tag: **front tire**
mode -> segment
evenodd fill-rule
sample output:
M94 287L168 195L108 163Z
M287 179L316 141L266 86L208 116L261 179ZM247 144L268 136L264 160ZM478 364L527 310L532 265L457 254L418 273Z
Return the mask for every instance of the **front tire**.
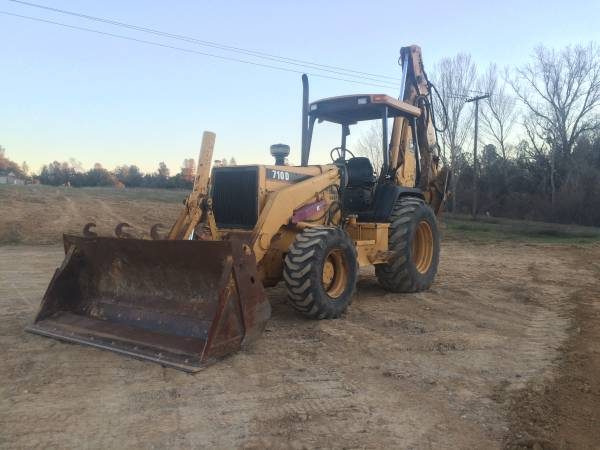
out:
M297 235L286 256L284 262L283 276L286 286L289 299L293 307L307 317L314 319L331 319L340 317L351 303L355 288L358 275L358 265L355 247L346 232L338 228L318 226L306 229Z
M387 290L398 293L416 292L428 289L433 282L438 268L440 249L440 242L436 219L432 210L422 199L414 197L402 197L396 201L390 218L389 239L389 249L395 254L388 263L376 265L376 273L379 283Z

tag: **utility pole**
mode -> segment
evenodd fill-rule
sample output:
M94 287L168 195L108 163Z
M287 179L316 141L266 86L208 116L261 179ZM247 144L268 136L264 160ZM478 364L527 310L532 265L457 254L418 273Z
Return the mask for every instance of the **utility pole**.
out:
M474 141L473 158L474 156L473 167L473 184L472 188L473 192L472 213L473 220L477 218L477 211L478 189L478 157L477 153L478 145L478 126L479 122L478 118L479 114L479 101L490 97L490 94L485 94L466 99L465 103L471 102L475 102L475 118Z

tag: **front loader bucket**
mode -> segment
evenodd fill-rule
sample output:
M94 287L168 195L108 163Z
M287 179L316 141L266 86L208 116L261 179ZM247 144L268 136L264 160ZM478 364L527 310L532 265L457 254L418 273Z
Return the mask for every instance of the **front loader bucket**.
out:
M196 371L220 358L237 351L260 335L270 315L270 307L257 274L255 258L249 248L238 241L151 240L64 236L65 259L52 278L34 322L27 331L67 341L85 344L156 362L190 372Z

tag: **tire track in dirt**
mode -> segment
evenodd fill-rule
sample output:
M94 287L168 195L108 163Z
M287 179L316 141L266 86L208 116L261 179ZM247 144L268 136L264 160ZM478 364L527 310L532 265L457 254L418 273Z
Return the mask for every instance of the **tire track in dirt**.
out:
M68 196L62 196L60 200L64 200L65 204L64 208L56 206L57 217L51 222L50 229L67 229L72 223L81 222L81 216L80 212L76 206L74 201Z
M105 200L99 199L95 199L96 203L100 206L100 208L106 216L111 217L115 221L114 226L120 223L125 222L129 224L132 227L140 231L144 230L144 227L136 221L132 220L132 216L128 214L126 219L114 210Z
M576 255L565 255L565 263L578 269L576 274L569 280L573 290L568 300L572 308L571 325L568 329L569 337L561 349L561 354L556 363L558 367L555 376L550 379L533 379L521 389L508 395L512 404L510 411L511 433L506 442L506 447L512 449L597 449L600 442L600 268L597 263L600 252L595 252L589 248L577 248ZM544 283L552 282L536 264L530 268L536 279Z

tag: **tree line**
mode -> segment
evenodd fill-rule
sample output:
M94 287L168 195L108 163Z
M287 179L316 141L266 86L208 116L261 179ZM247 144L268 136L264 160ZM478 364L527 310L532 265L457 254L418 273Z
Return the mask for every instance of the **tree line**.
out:
M600 51L596 42L583 45L568 46L559 50L540 46L534 50L528 62L520 66L500 69L493 63L481 73L469 54L462 53L440 60L434 67L430 77L442 101L433 96L438 129L444 129L438 134L439 154L451 172L450 186L451 194L447 207L451 212L482 214L507 217L600 226ZM474 105L468 100L483 94L490 95L479 104L479 122L478 157L474 158ZM381 141L380 135L373 131L358 142L357 149L368 157Z
M521 66L499 70L493 63L480 76L469 54L461 54L441 60L436 67L434 79L448 112L447 126L441 137L441 153L452 169L452 194L450 209L457 212L467 212L472 207L475 194L480 198L475 213L488 213L492 215L600 226L600 117L598 109L600 102L600 52L596 42L585 45L568 46L559 50L539 46L534 50L529 62ZM482 102L480 112L482 138L478 143L483 150L476 160L471 152L474 120L473 110L465 100L479 93L486 93L490 96Z
M96 163L92 168L86 171L81 168L81 164L72 160L68 162L61 162L55 161L43 166L37 178L41 184L56 186L89 187L120 187L169 188L191 189L193 185L194 172L184 165L179 173L171 176L170 171L164 162L160 163L158 169L152 173L144 173L135 165L121 165L110 171L103 167L100 163ZM193 169L193 160L190 161Z
M42 184L57 186L88 187L112 187L186 189L192 189L194 180L196 168L194 158L184 160L179 172L172 176L170 170L164 162L160 162L157 170L151 173L144 173L135 165L124 165L118 166L113 170L106 169L100 163L96 163L92 168L86 171L79 162L73 159L67 162L55 161L43 166L39 175L34 177ZM235 158L214 161L214 165L236 165Z

